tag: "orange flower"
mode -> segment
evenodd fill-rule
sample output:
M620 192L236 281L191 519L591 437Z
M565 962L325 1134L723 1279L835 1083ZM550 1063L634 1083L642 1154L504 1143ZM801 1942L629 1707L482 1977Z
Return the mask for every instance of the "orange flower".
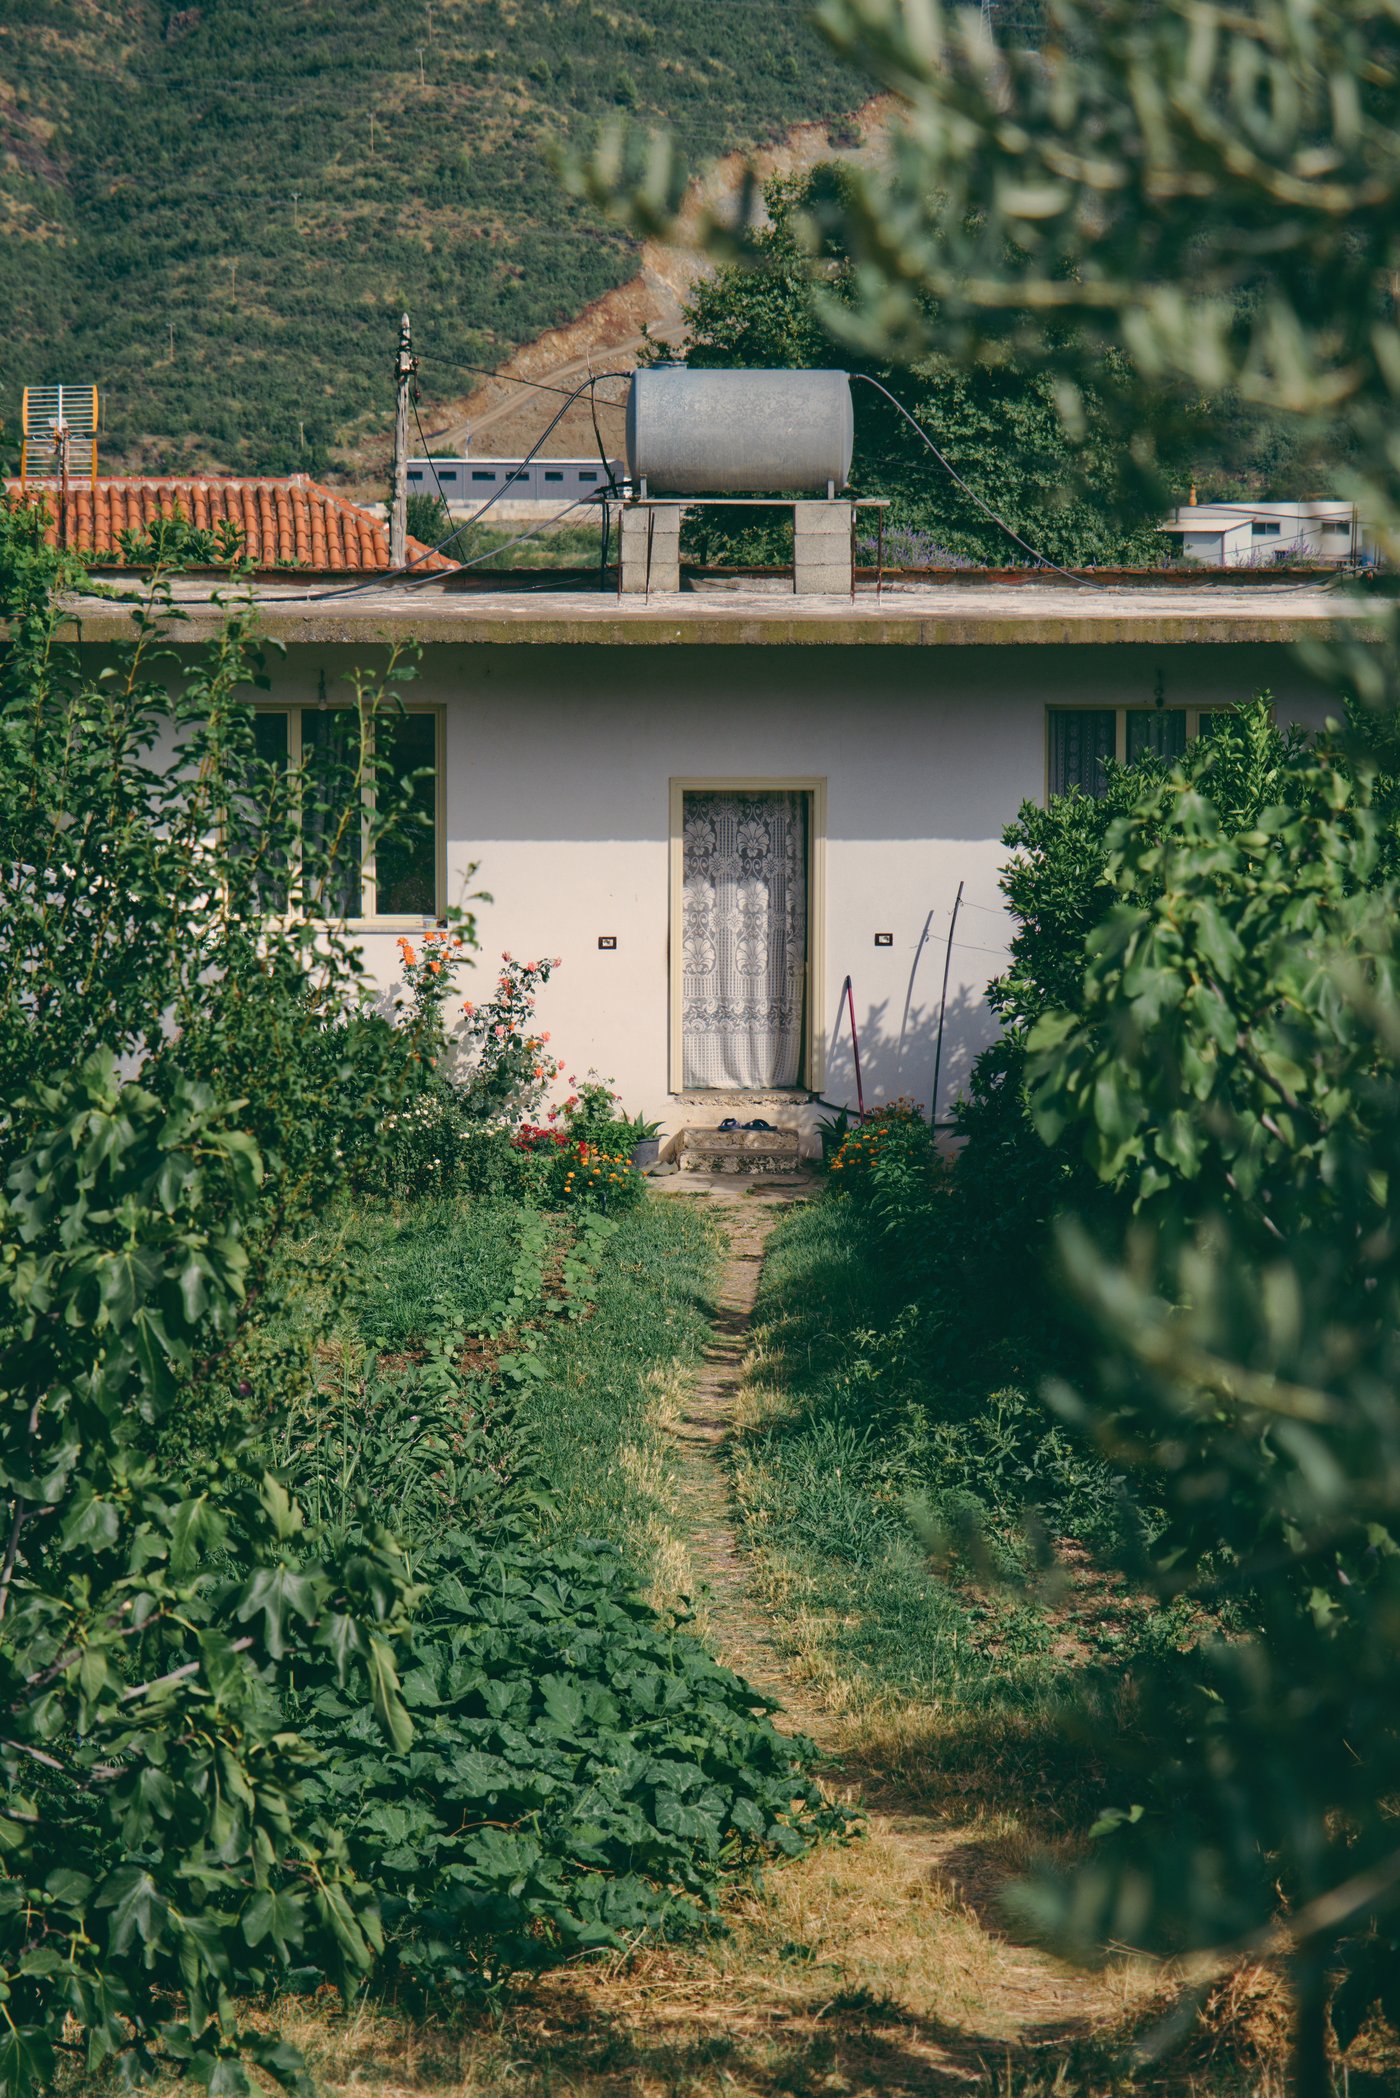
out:
M406 938L399 941L404 965L410 968L416 965L416 957L413 947Z
M429 964L430 969L433 974L437 974L441 973L441 963L435 959L430 959Z

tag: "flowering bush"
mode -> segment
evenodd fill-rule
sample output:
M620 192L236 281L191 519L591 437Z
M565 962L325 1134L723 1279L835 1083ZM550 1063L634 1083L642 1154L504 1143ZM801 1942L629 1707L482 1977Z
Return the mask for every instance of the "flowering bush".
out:
M538 1114L561 1065L548 1051L549 1033L536 1033L532 1017L538 992L561 962L556 958L524 963L504 952L496 991L487 1001L464 1001L459 1036L463 1056L470 1060L465 1075L456 1082L462 1106L470 1118L519 1125Z
M582 1082L571 1075L567 1081L574 1090L549 1113L549 1121L561 1123L568 1139L606 1150L623 1152L628 1158L638 1140L657 1134L657 1124L646 1122L642 1117L630 1118L621 1111L620 1095L613 1089L612 1083L591 1070Z
M933 1133L919 1104L902 1097L875 1110L848 1134L830 1163L836 1186L857 1199L874 1202L891 1196L914 1175L923 1181L938 1165Z
M550 1178L552 1199L561 1208L576 1206L593 1208L613 1214L635 1207L643 1198L646 1189L641 1175L631 1164L630 1147L625 1151L604 1149L584 1141L565 1140L565 1146L557 1152Z
M461 1118L451 1092L434 1082L418 1094L409 1106L386 1116L382 1125L384 1144L375 1164L384 1176L379 1184L392 1195L411 1195L454 1193L462 1182Z
M445 1042L447 1032L444 1008L453 988L453 970L469 959L468 943L459 932L444 929L428 931L421 936L421 955L406 936L398 940L403 981L410 994L410 1022L439 1043Z

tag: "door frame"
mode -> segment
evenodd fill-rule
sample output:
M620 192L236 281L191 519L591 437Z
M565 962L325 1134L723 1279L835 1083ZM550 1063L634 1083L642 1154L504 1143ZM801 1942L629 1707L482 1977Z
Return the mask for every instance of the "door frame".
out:
M669 779L669 1003L668 1089L673 1096L685 1092L683 1026L684 797L688 793L803 793L808 799L807 876L807 951L805 965L805 1013L800 1085L793 1092L820 1093L824 1083L825 1007L827 779L823 776L688 776Z

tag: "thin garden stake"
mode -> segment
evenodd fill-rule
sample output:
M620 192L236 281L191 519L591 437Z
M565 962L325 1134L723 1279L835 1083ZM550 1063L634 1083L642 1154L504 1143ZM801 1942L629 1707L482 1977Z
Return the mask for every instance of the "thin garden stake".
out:
M945 958L934 1069L930 1120L932 1126L937 1127L937 1114L942 1051L949 979L955 927L963 895L964 883L960 879L950 922Z
M855 1009L854 1004L852 980L848 973L842 990L848 1006L852 1037L854 1068L857 1094L859 1119L863 1123L865 1114Z

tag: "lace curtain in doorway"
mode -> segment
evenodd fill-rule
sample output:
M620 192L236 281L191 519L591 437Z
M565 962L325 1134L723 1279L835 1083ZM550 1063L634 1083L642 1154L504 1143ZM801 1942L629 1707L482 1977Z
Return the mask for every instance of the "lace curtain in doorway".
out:
M797 791L686 793L684 807L683 1005L683 1072L685 1087L761 1089L795 1086L799 1082L804 1024L807 945L807 796Z

